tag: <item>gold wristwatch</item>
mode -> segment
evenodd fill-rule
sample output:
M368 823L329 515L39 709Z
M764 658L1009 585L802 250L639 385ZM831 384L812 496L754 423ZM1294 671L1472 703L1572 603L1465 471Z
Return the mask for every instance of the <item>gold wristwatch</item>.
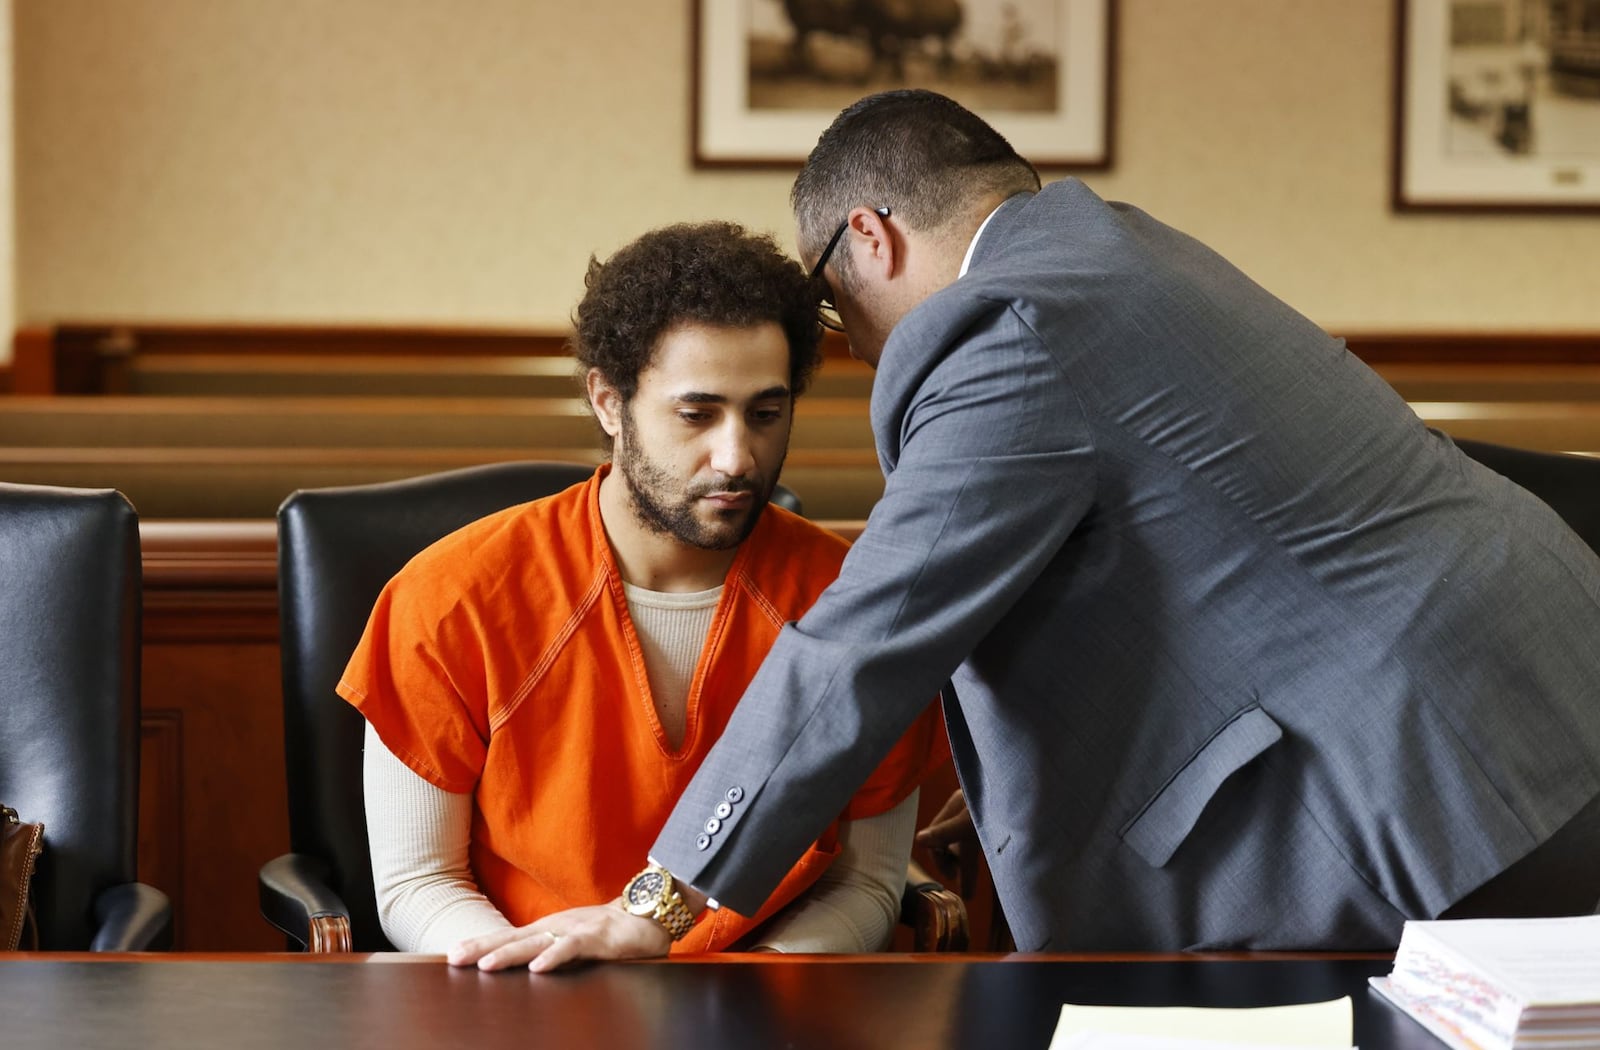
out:
M630 914L651 918L665 929L673 941L681 940L695 924L695 917L674 885L671 873L652 863L629 881L622 892L620 906Z

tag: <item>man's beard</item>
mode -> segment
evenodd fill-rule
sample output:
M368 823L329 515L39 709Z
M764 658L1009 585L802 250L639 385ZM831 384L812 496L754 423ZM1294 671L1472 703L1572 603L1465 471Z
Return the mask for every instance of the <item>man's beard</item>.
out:
M630 415L624 410L622 422L623 448L628 451L614 463L628 482L634 514L649 531L672 537L687 545L704 550L725 550L735 548L751 534L770 498L777 478L763 479L756 475L734 478L720 477L714 480L680 486L667 471L648 458L642 449ZM750 492L754 496L749 507L716 512L716 520L709 523L696 514L701 498L713 492L734 493Z

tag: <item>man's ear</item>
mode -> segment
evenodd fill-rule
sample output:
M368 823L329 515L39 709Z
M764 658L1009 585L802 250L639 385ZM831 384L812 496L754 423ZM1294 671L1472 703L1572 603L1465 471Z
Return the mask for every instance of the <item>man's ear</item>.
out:
M620 435L622 428L622 412L624 403L619 392L606 381L599 369L591 368L586 374L585 381L586 391L591 407L604 432L614 439Z
M847 216L851 234L850 239L854 265L885 280L893 276L905 264L902 256L904 243L886 218L868 207L857 207Z

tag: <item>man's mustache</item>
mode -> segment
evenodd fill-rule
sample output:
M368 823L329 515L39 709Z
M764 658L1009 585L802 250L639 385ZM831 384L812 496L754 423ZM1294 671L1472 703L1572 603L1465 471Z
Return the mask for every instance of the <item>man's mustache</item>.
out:
M691 492L692 498L700 498L715 493L735 494L746 492L756 493L760 491L759 479L749 476L731 477L697 486Z

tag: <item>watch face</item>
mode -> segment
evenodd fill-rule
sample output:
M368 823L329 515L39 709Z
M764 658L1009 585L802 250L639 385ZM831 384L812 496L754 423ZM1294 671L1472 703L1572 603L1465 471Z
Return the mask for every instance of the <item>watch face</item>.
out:
M658 871L646 871L635 877L626 888L625 899L630 909L639 908L651 909L664 893L665 883L663 874Z

